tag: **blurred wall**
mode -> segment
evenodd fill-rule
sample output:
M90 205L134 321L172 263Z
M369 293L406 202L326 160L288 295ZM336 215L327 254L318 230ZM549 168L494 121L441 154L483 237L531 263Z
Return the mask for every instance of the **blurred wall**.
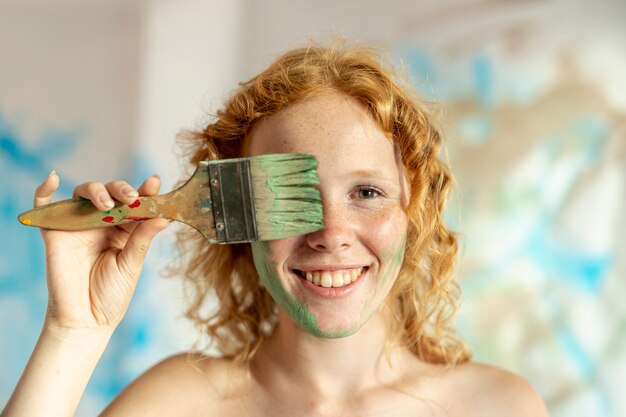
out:
M623 302L626 246L624 218L626 162L626 4L619 0L567 2L472 0L374 2L367 6L358 1L199 1L83 2L64 0L52 4L12 1L0 3L0 174L0 332L0 405L7 401L39 333L46 301L42 248L37 231L19 227L14 216L31 205L32 190L54 167L64 181L58 197L67 197L74 185L88 179L131 178L135 183L155 172L160 173L166 190L184 176L185 166L173 138L179 129L197 126L218 106L239 81L251 77L282 51L311 39L331 39L337 35L387 46L426 99L440 104L439 116L448 144L442 155L450 160L457 184L447 213L450 224L461 233L462 247L458 273L465 295L458 326L478 359L522 374L543 394L553 416L626 416L626 404L620 394L621 376L626 375L626 307ZM172 254L172 230L157 239L129 312L98 367L77 415L94 415L128 382L165 355L189 348L197 336L181 316L184 299L179 281L160 277Z
M133 5L87 6L79 2L52 4L20 2L3 2L0 6L0 182L0 315L0 403L4 407L34 345L43 321L47 297L45 285L44 254L38 230L22 228L16 220L16 214L32 206L32 192L53 168L58 171L62 182L58 195L67 198L77 183L92 178L129 178L133 174L132 164L137 127L141 31L141 10ZM105 399L116 390L102 378L96 377L85 400L84 415L93 415Z

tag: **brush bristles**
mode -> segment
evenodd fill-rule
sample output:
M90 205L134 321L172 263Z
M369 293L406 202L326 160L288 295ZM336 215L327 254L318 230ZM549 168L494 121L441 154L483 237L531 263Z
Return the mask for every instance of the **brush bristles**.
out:
M316 170L318 164L314 156L303 154L269 154L250 158L250 163L257 231L260 240L271 240L309 233L323 228L323 212L320 192L312 186L320 183Z

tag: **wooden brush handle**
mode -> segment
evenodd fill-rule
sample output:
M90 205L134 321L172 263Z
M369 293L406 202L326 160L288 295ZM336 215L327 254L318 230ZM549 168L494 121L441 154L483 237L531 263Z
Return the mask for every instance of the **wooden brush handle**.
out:
M18 218L22 224L50 229L65 230L80 230L112 226L159 217L175 219L177 213L172 213L171 206L166 203L167 195L160 196L149 196L139 197L133 204L124 204L117 201L114 208L104 212L97 209L88 199L76 198L57 202L36 208L21 214Z
M211 191L208 185L207 161L200 161L199 167L188 181L180 187L166 194L154 196L143 196L131 204L123 204L118 201L113 209L104 212L100 211L87 199L79 198L64 200L30 210L18 216L19 221L25 225L58 230L81 230L114 226L136 221L140 221L152 218L164 218L184 223L196 229L211 243L217 242L211 197Z

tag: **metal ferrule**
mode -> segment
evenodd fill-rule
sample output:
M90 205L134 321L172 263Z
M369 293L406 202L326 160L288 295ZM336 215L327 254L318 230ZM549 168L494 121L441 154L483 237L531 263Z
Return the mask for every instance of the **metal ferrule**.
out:
M218 243L239 243L259 240L256 224L249 158L242 158L231 161L218 161L208 163L209 179L217 239Z

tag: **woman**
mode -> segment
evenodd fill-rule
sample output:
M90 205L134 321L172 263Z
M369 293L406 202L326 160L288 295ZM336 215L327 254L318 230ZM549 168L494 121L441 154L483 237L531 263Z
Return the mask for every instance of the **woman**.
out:
M451 277L457 241L441 220L451 176L437 158L441 138L425 110L376 53L361 47L303 48L285 54L253 80L243 84L205 130L188 134L194 166L200 160L289 152L308 153L317 157L324 212L324 229L307 235L254 244L219 246L182 236L180 240L191 261L184 271L196 291L187 315L214 338L224 357L211 359L200 354L182 354L165 360L137 379L104 411L104 415L142 415L291 416L295 415L546 416L542 401L527 383L508 372L470 362L470 353L449 327L457 309L458 287ZM150 241L167 223L157 218L135 226L82 232L43 231L48 263L49 307L41 337L5 413L9 415L71 415L98 360L129 303ZM113 198L129 204L139 195L157 194L160 180L151 176L137 191L121 180L107 184L89 183L78 186L74 194L90 199L101 210L109 209ZM35 192L35 206L49 203L59 178L53 173ZM214 290L221 305L213 315L204 316L203 303Z

